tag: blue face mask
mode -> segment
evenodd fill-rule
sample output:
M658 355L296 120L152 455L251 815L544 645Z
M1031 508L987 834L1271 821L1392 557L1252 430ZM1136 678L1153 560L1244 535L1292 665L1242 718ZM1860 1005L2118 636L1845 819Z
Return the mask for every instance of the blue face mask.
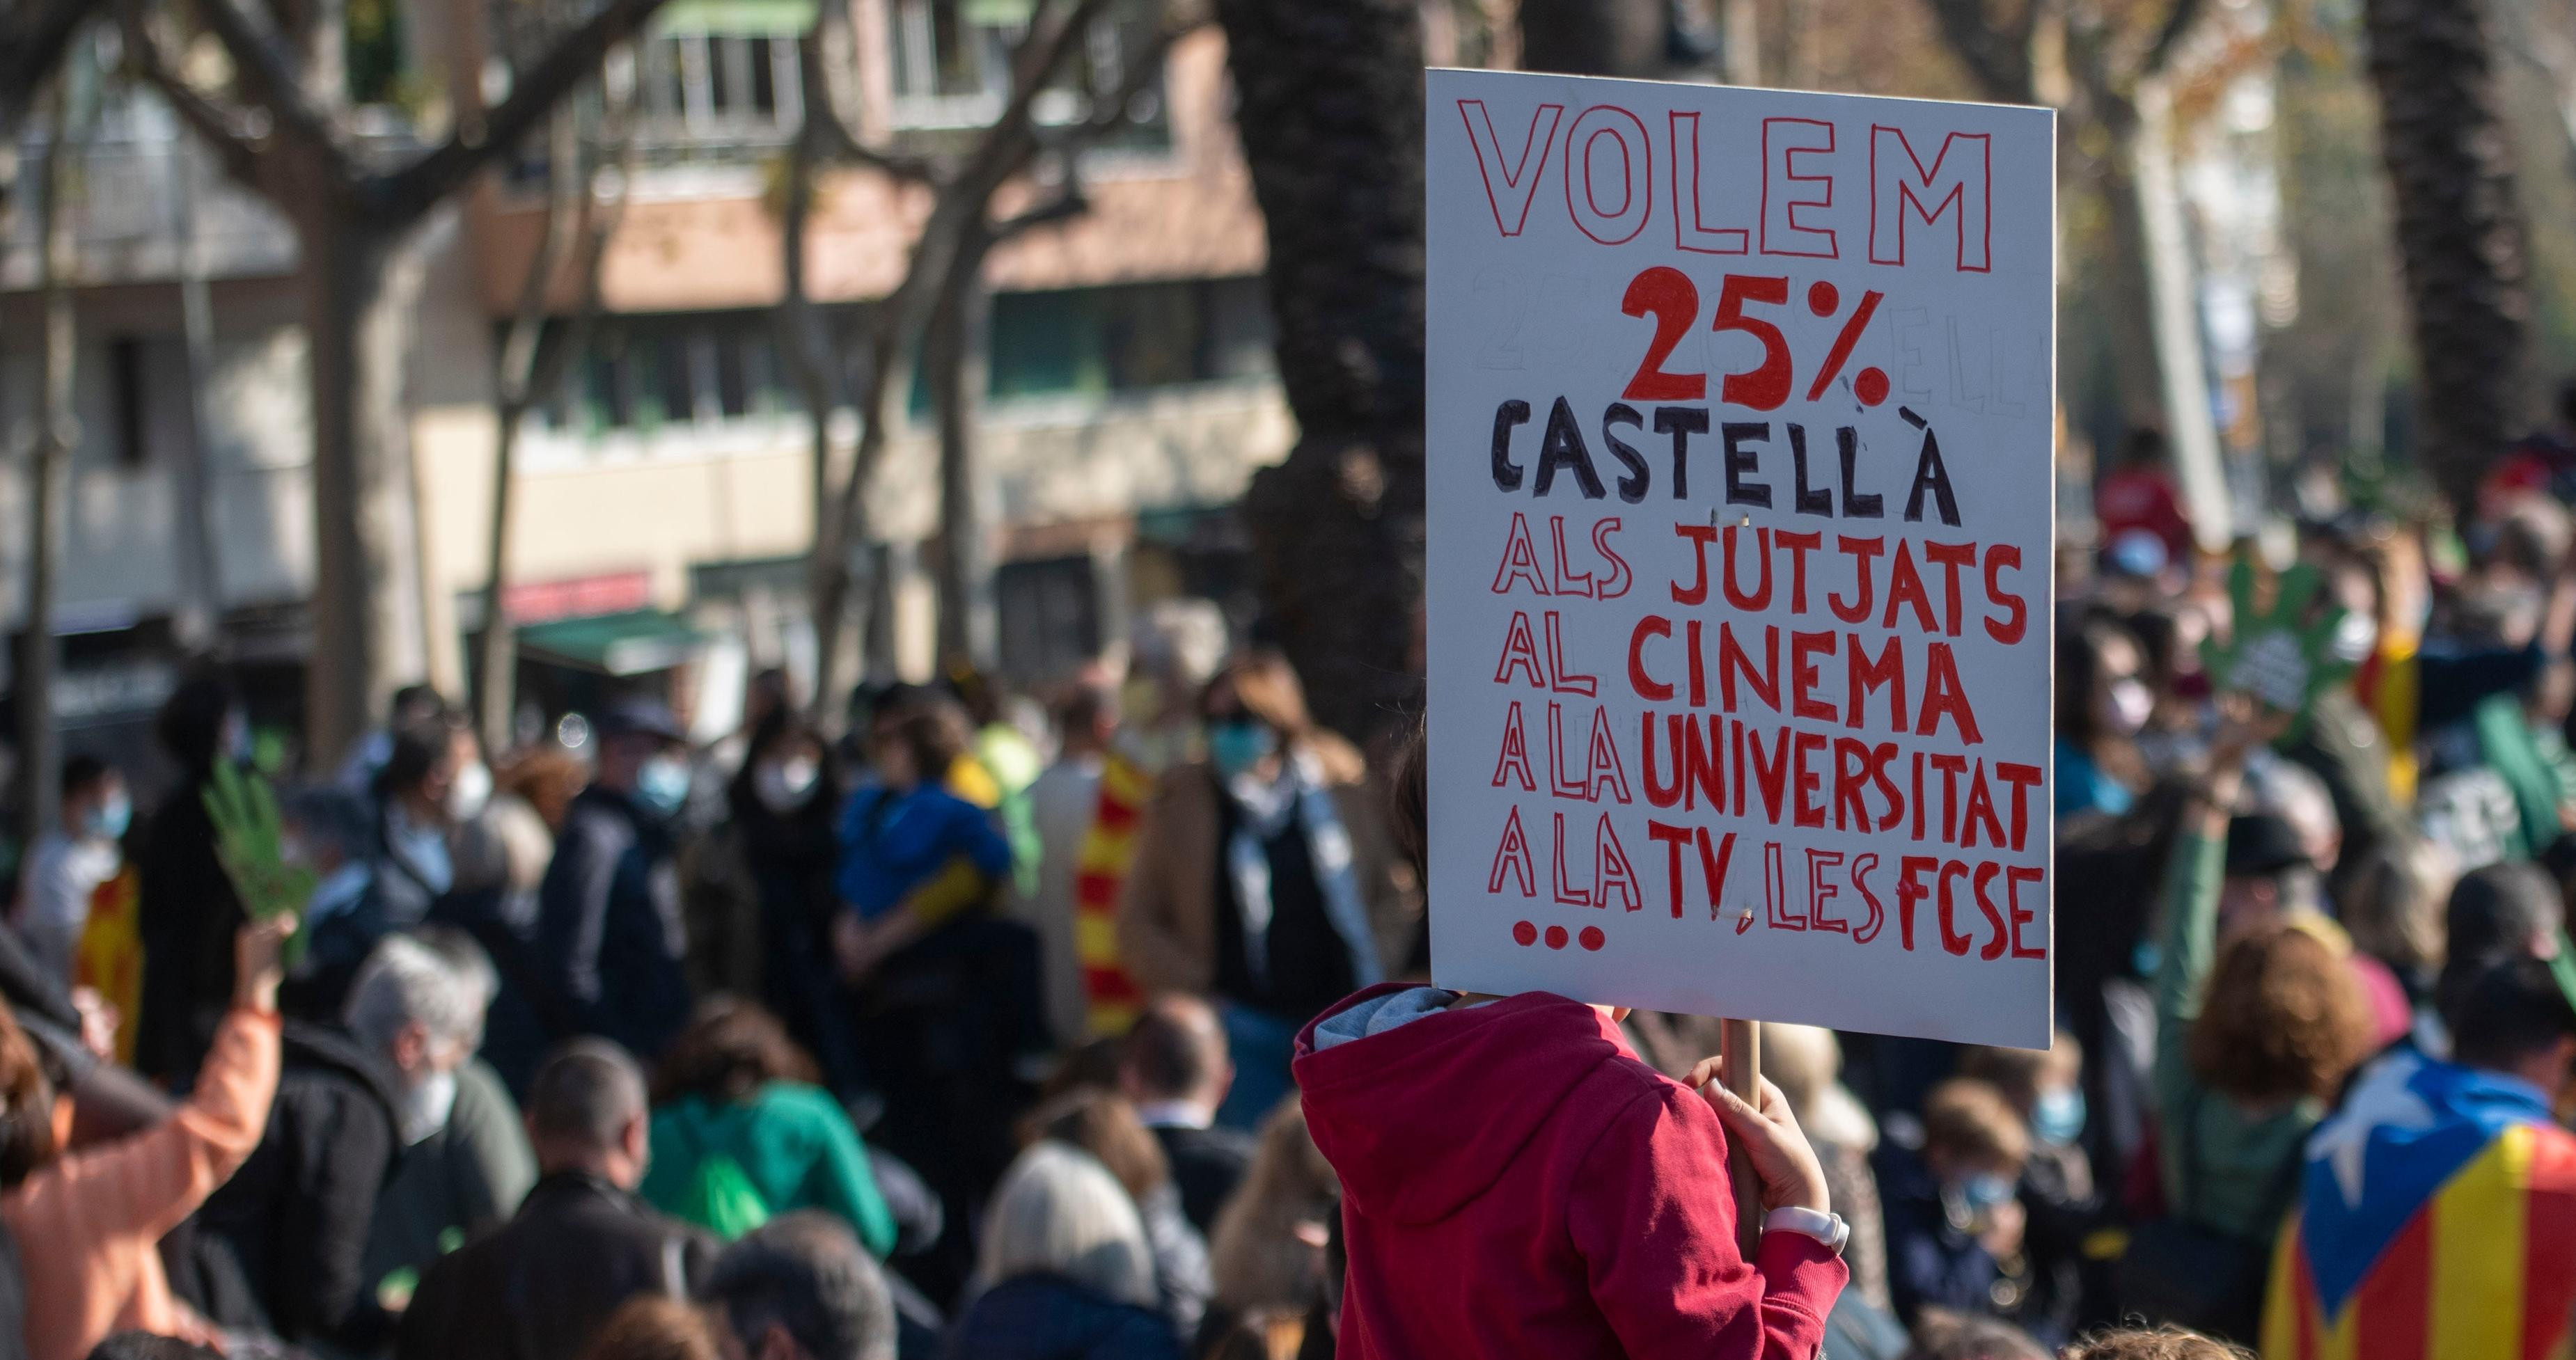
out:
M1221 777L1232 779L1246 772L1276 751L1276 736L1266 725L1241 719L1232 719L1212 724L1208 729L1207 738L1210 760Z
M660 755L646 761L637 772L636 798L649 808L665 816L676 814L686 804L691 790L692 778L689 766L684 759L676 755Z
M2016 1192L2013 1180L1993 1173L1982 1173L1971 1177L1960 1186L1961 1195L1970 1210L1981 1212L1993 1209L2014 1198Z
M2066 1086L2041 1093L2035 1101L2030 1121L2033 1134L2044 1142L2059 1146L2071 1145L2080 1137L2086 1122L2087 1107L2082 1089Z
M112 794L98 806L90 810L83 819L83 830L88 836L108 840L122 839L130 825L132 813L130 798L121 790Z

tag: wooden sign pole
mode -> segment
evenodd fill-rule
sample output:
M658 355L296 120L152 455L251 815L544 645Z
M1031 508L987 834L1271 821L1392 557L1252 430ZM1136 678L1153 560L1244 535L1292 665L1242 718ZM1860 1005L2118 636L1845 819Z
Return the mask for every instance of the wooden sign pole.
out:
M1724 1081L1728 1090L1757 1110L1761 1108L1760 1027L1757 1021L1726 1019L1721 1021L1720 1054L1725 1063ZM1737 1214L1739 1245L1744 1258L1750 1263L1758 1247L1763 1213L1760 1182L1741 1143L1730 1142L1729 1170Z

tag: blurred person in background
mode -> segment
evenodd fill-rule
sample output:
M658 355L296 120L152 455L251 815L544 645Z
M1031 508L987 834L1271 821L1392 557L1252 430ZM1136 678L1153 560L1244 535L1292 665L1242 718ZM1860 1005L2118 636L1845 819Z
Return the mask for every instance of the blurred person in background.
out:
M2088 1119L2082 1047L2072 1035L2060 1029L2048 1050L1978 1046L1961 1055L1960 1076L1986 1081L2001 1094L2030 1131L2029 1150L2016 1190L2026 1216L2025 1247L2030 1263L2030 1291L2021 1315L2046 1320L2033 1330L2062 1339L2080 1327L2110 1318L2111 1281L2105 1232L2116 1228L2116 1220L2085 1149Z
M839 852L835 829L841 801L840 785L820 736L782 704L750 730L741 768L726 788L733 830L756 897L761 946L760 993L797 1042L820 1061L832 1090L853 1094L864 1079L847 1033L829 962L829 940L838 905L833 886Z
M145 1075L174 1085L195 1070L234 992L230 943L245 919L235 889L216 858L214 829L203 798L218 762L244 763L250 756L250 730L236 695L227 681L202 673L182 683L163 704L155 720L155 737L181 772L136 837L140 931L145 967L135 1052L136 1067Z
M2554 959L2564 946L2565 903L2559 887L2535 864L2516 861L2485 866L2462 875L2453 888L2445 908L2445 958L2435 980L2431 1005L2419 1019L2416 1038L2429 1057L2448 1057L2447 1017L2457 1009L2469 985L2495 964L2521 958Z
M2433 843L2409 836L2381 843L2347 877L2338 915L2356 948L2387 966L2418 1013L2427 1008L2448 946L2443 912L2459 876L2446 850Z
M1201 695L1209 758L1172 769L1159 784L1139 834L1139 850L1118 909L1118 935L1126 967L1149 995L1171 992L1208 996L1219 1005L1237 1075L1218 1120L1249 1129L1291 1089L1287 1067L1296 1031L1330 1004L1387 976L1387 959L1409 945L1419 904L1400 886L1382 807L1355 748L1311 721L1299 681L1283 656L1256 651L1236 657Z
M2221 731L2168 869L2160 964L2154 983L2158 1014L2154 1076L2163 1217L2135 1233L2119 1270L2120 1306L2232 1337L2250 1337L2260 1303L2269 1242L2294 1196L2301 1148L2345 1077L2367 1053L2372 1023L2369 1004L2341 949L2294 916L2293 908L2314 898L2314 872L2279 819L2228 816L2240 793L2246 755L2287 727L2287 715L2255 712L2247 696L2226 697ZM2271 821L2265 839L2291 842L2247 863L2245 825Z
M98 888L116 875L123 862L121 843L131 823L132 807L122 773L91 755L72 755L63 761L60 774L60 810L57 824L46 829L28 850L22 868L19 899L10 920L39 966L68 987L73 979L74 955Z
M494 793L481 814L467 823L457 842L460 889L433 907L430 919L469 937L487 959L497 984L487 1011L483 1057L512 1093L523 1092L550 1042L548 1021L540 1008L550 995L536 956L541 891L554 857L557 833L589 778L589 763L562 746L547 742L510 755L494 773Z
M666 707L644 699L612 704L596 721L599 755L590 786L570 806L541 892L533 951L526 957L537 980L537 1010L556 1038L597 1034L646 1059L656 1058L688 1016L690 996L683 965L687 943L679 901L673 822L688 800L692 781L683 732Z
M932 691L906 687L883 695L872 713L868 753L874 772L849 798L840 823L839 911L832 934L858 1054L884 1114L871 1133L937 1190L953 1222L964 1223L1016 1152L1015 1122L1026 1108L1035 1066L1051 1046L1043 1017L1036 936L994 909L1010 868L1010 850L985 808L950 788L960 774L980 774L967 752L969 734L955 701ZM953 1232L915 1272L935 1296L963 1282L967 1235Z
M797 1212L780 1217L725 1249L716 1261L701 1294L724 1335L726 1360L896 1360L900 1322L883 1273L841 1221L815 1212Z
M1881 1135L1872 1115L1840 1080L1842 1052L1833 1031L1817 1027L1766 1022L1761 1032L1763 1073L1781 1089L1819 1157L1834 1209L1851 1227L1843 1255L1852 1272L1845 1298L1858 1298L1883 1311L1891 1310L1885 1230L1878 1187L1870 1159Z
M2134 741L2155 711L2155 695L2141 677L2142 655L2134 638L2113 622L2092 619L2060 634L2057 647L2056 781L2055 810L2060 818L2086 812L2118 814L2127 810L2143 787L2148 773Z
M2193 550L2191 526L2172 478L2167 440L2161 431L2142 427L2131 430L2122 441L2114 467L2094 481L2095 514L2103 540L2107 542L2133 530L2151 535L2163 548L2169 560L2184 561Z
M684 1301L673 1298L644 1296L630 1299L609 1316L580 1360L726 1360L719 1345L719 1332L710 1319Z
M1020 901L1020 915L1039 936L1049 1022L1060 1048L1078 1046L1090 1033L1087 996L1076 926L1077 883L1086 871L1081 854L1092 828L1103 774L1117 728L1114 696L1096 679L1085 678L1070 685L1054 709L1060 753L1028 789L1031 818L1040 849L1035 892Z
M1911 1148L1891 1139L1880 1148L1876 1167L1885 1215L1891 1294L1899 1318L1918 1321L1927 1308L1969 1313L1990 1313L2027 1328L2041 1321L2025 1313L2032 1279L2025 1245L2026 1214L2016 1192L2029 1151L2029 1130L2000 1092L1984 1081L1954 1077L1928 1092L1920 1114L1920 1140Z
M111 1332L135 1328L212 1344L221 1340L215 1327L176 1296L169 1285L157 1243L225 1181L258 1144L279 1074L280 1022L276 1005L284 945L296 924L290 913L236 931L233 996L186 1103L158 1122L123 1137L65 1151L57 1135L60 1113L55 1093L26 1034L0 1009L0 1218L19 1244L27 1293L26 1335L31 1360L78 1360Z
M1244 1131L1217 1126L1214 1121L1234 1078L1223 1027L1212 1007L1197 998L1172 993L1151 1003L1119 1046L1118 1085L1169 1161L1185 1215L1203 1234L1213 1232L1217 1216L1245 1178L1255 1154L1257 1141Z
M2576 1092L2576 982L2541 960L2523 956L2494 964L2454 990L2449 1018L2454 1050L2447 1061L2400 1048L2371 1066L2307 1147L2297 1214L2275 1250L2260 1340L2267 1360L2566 1354L2576 1288L2576 1137L2556 1121Z
M581 1354L618 1306L639 1295L686 1299L706 1275L715 1246L703 1233L657 1213L635 1195L651 1156L644 1076L626 1052L603 1038L570 1041L550 1057L532 1084L525 1118L541 1176L508 1223L442 1258L426 1273L404 1315L397 1355L402 1360L553 1360Z
M229 1328L274 1335L291 1344L370 1352L390 1338L390 1326L362 1269L375 1208L411 1130L433 1130L453 1098L452 1070L465 1057L461 1033L475 999L442 967L430 967L409 979L429 984L412 990L383 975L367 1009L371 1027L399 1009L445 1036L394 1055L337 1024L290 1016L283 1026L281 1072L260 1143L234 1174L163 1247L177 1288L210 1317ZM409 1073L395 1067L396 1056L412 1063Z
M1181 1338L1195 1337L1212 1292L1208 1251L1203 1234L1186 1219L1163 1152L1126 1100L1107 1090L1086 1088L1040 1106L1029 1118L1030 1141L1049 1139L1088 1152L1114 1175L1138 1209L1152 1256L1157 1305Z
M1167 1318L1155 1309L1155 1280L1151 1250L1134 1203L1112 1174L1086 1153L1053 1141L1040 1141L1019 1155L994 1193L984 1230L977 1274L986 1286L958 1319L949 1337L947 1354L955 1360L1178 1360L1184 1351Z
M869 1154L838 1103L817 1085L813 1062L797 1049L775 1017L754 1003L720 995L703 1003L671 1045L654 1074L651 1166L639 1190L658 1209L731 1240L793 1210L818 1209L839 1218L880 1259L895 1247L896 1225L872 1174Z
M1295 1101L1283 1102L1263 1124L1256 1153L1239 1188L1220 1213L1211 1241L1216 1310L1234 1318L1269 1313L1304 1314L1333 1282L1325 1268L1324 1251L1332 1223L1340 1216L1340 1180L1310 1135L1303 1108Z
M361 1276L378 1307L398 1314L423 1273L442 1255L510 1218L536 1179L536 1165L519 1110L495 1073L475 1056L495 982L491 966L471 939L446 927L430 926L416 935L392 936L379 946L351 988L347 1022L350 1032L397 1074L402 1085L403 1152L378 1198L368 1231Z

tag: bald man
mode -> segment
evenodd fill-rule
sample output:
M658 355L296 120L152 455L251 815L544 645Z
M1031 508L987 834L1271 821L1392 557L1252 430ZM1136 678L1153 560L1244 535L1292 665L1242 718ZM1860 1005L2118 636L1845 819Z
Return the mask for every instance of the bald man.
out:
M1216 1217L1244 1177L1255 1148L1255 1139L1240 1131L1215 1127L1212 1120L1231 1087L1234 1073L1222 1024L1210 1004L1189 995L1167 995L1150 1005L1121 1046L1121 1089L1165 1151L1189 1221L1212 1236Z
M635 1196L649 1157L647 1087L633 1059L615 1043L594 1038L573 1041L557 1051L531 1082L525 1118L541 1176L510 1223L440 1260L423 1278L405 1313L398 1360L565 1360L582 1354L605 1319L629 1298L650 1293L685 1299L705 1276L715 1244L694 1228L658 1214Z

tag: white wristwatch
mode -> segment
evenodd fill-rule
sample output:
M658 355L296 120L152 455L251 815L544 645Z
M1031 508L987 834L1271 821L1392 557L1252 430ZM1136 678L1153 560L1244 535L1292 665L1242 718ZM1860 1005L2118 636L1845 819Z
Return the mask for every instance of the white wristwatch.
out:
M1838 1214L1795 1206L1784 1206L1767 1211L1762 1226L1764 1232L1783 1231L1806 1236L1820 1243L1837 1256L1843 1253L1850 1234L1849 1224Z

